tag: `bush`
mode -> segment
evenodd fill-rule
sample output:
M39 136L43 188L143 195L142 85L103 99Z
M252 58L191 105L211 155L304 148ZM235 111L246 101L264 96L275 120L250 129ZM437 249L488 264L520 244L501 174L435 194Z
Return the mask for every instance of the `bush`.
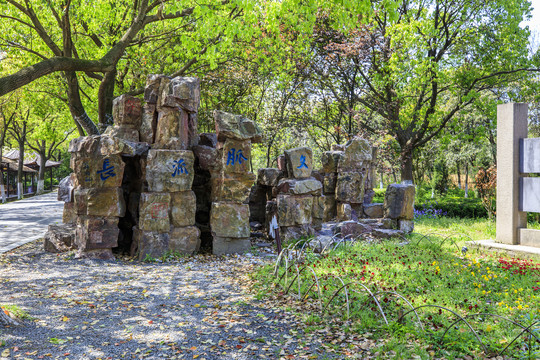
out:
M435 210L440 210L439 215L443 214L448 217L469 218L484 218L488 216L486 209L484 208L480 199L476 198L465 198L452 196L448 196L436 201L433 200L418 204L415 204L415 211L420 212L429 213Z

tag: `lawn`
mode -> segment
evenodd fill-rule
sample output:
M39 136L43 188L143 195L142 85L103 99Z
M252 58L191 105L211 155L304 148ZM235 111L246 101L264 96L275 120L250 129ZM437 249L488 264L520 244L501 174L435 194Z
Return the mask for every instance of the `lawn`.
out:
M535 337L540 338L540 266L539 260L519 259L473 249L463 251L464 241L494 238L496 224L486 219L423 218L416 221L416 234L411 235L406 243L401 240L374 243L358 242L321 255L308 251L303 254L297 268L289 263L279 267L277 278L272 276L274 269L264 268L258 275L262 292L271 290L284 297L298 296L305 301L298 303L298 312L302 314L302 307L320 309L316 314L303 315L314 332L325 326L329 318L338 318L346 322L345 331L361 334L368 332L375 338L386 338L385 345L378 349L380 358L392 353L399 358L460 358L467 355L477 358L496 356L501 353L512 358L540 358L540 342L535 342ZM418 234L436 233L441 235L425 237ZM531 326L531 331L520 334L526 326ZM346 293L343 284L349 284ZM299 270L300 280L296 279Z

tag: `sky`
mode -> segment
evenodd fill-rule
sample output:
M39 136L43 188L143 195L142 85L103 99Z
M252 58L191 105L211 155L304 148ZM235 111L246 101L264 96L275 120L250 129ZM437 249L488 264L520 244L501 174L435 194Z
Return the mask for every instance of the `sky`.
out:
M531 30L531 32L535 32L540 34L540 0L529 0L531 1L533 10L532 11L532 17L530 21L524 23L524 25L528 25Z

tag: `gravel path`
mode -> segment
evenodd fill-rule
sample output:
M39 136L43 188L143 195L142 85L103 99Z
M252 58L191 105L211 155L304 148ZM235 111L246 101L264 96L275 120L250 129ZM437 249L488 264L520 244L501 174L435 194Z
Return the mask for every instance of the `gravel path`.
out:
M51 254L43 252L40 240L0 255L0 303L17 305L36 319L25 321L25 326L0 329L0 357L27 359L216 359L320 359L335 358L326 354L322 339L302 333L300 325L292 314L266 306L247 291L248 282L246 277L257 265L272 261L267 257L245 256L224 257L200 256L162 263L143 263L126 260L109 261L87 260L74 260L70 254Z

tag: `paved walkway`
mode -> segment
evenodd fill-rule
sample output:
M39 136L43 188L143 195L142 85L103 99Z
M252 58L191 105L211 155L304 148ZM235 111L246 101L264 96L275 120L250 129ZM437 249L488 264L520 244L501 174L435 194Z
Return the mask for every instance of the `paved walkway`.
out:
M49 224L60 223L62 220L63 202L57 201L57 191L5 204L0 204L0 253L6 252L22 245L40 238L44 235L47 230Z

